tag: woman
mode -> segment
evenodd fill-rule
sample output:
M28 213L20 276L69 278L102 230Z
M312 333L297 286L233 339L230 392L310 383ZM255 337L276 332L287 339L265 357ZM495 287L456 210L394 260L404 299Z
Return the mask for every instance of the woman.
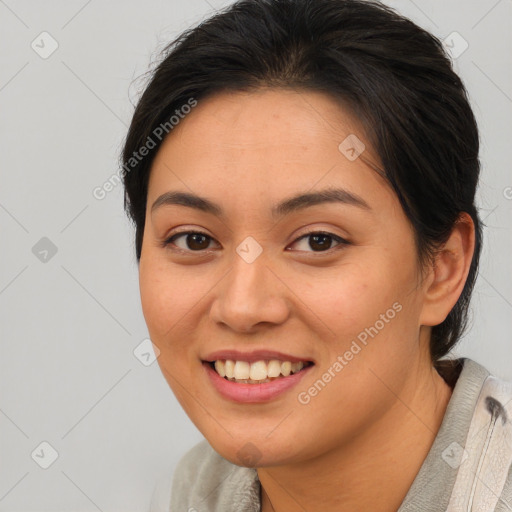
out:
M171 42L136 108L123 151L125 206L135 225L142 306L151 339L159 351L159 365L174 394L206 440L185 454L175 470L170 507L171 511L378 511L511 510L512 504L509 385L491 377L486 369L470 359L443 359L462 336L481 251L482 229L474 199L479 174L478 129L463 86L436 38L381 4L358 0L251 0L238 2Z

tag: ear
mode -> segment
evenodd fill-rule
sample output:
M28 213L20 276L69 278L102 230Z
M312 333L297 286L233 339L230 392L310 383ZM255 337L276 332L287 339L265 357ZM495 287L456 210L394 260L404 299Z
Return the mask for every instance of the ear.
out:
M472 259L475 245L475 229L473 221L468 213L462 211L457 221L448 240L438 251L435 257L434 265L424 283L425 291L423 306L420 317L420 325L433 326L438 325L444 321L460 297L468 275Z

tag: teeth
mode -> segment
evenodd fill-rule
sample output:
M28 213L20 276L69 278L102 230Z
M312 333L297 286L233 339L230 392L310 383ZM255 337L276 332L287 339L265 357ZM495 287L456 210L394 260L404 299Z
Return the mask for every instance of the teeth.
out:
M234 376L234 369L235 365L234 361L230 360L226 360L224 363L225 376L229 378L233 378Z
M221 377L225 377L226 376L225 365L223 361L222 360L219 360L215 361L215 368L217 372Z
M269 382L273 379L283 376L287 377L291 374L297 373L305 366L305 362L298 362L280 361L275 359L268 361L261 360L251 363L244 361L222 360L216 360L214 366L216 371L221 377L225 377L229 380L236 381L242 383L260 383Z
M281 365L280 361L276 360L270 360L268 364L268 377L274 377L274 378L279 376L281 372Z
M257 381L264 380L267 376L267 366L264 360L255 362L250 365L250 379Z
M250 366L248 362L244 361L236 361L234 368L234 378L238 380L248 379L250 375Z
M304 363L302 362L294 362L296 363L291 363L291 371L292 373L296 373L302 369L304 365Z
M289 376L291 372L291 362L282 362L281 365L281 374L284 376Z

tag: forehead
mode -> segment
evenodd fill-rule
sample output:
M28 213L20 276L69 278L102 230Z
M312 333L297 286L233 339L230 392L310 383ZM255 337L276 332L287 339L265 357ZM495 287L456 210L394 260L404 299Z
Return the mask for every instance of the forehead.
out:
M263 88L248 92L220 92L199 101L197 106L173 131L175 136L177 131L181 138L202 135L195 143L200 146L214 142L225 147L241 145L249 147L264 143L267 147L285 143L300 144L310 147L312 142L329 144L339 142L350 134L358 134L361 138L365 137L361 124L348 108L327 95L313 91L267 88Z
M386 185L371 166L380 167L380 162L359 121L345 108L328 96L321 93L275 89L264 89L251 92L219 93L202 101L175 127L160 147L152 166L149 192L153 197L167 187L178 186L202 196L208 191L224 194L236 190L238 199L241 203L250 196L258 196L261 200L276 195L280 197L317 188L345 186L358 196L371 195L371 187L382 187ZM356 155L345 152L355 144Z

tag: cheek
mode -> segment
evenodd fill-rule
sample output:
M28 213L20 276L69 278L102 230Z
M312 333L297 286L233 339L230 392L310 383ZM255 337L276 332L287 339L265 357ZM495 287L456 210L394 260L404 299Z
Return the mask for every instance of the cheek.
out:
M396 271L390 272L387 263L373 259L373 264L366 264L365 262L345 264L338 267L319 279L296 280L297 284L294 291L328 327L344 338L353 334L370 323L372 324L402 296L405 285Z
M139 282L142 310L150 337L160 352L157 360L160 368L171 389L184 409L189 414L189 394L183 390L189 388L191 367L201 364L191 349L190 337L193 327L189 324L194 307L199 301L197 288L189 280L170 266L168 262L163 262L157 257L151 257L147 254L140 259L139 272Z
M178 331L180 321L193 306L197 299L193 286L185 280L181 279L179 273L158 259L150 255L141 257L139 268L139 284L143 314L149 331L154 341L160 341L171 338L174 330Z
M336 357L360 346L357 356L347 355L357 363L349 363L350 369L344 370L345 375L354 372L353 379L362 378L358 374L359 368L382 363L381 359L387 355L399 352L407 354L416 346L410 342L418 336L417 313L414 266L409 260L396 263L392 254L388 256L382 251L368 250L364 256L358 257L357 263L348 263L340 266L320 279L308 279L294 289L312 313L311 319L321 330L327 357L322 362L328 366L336 361Z

